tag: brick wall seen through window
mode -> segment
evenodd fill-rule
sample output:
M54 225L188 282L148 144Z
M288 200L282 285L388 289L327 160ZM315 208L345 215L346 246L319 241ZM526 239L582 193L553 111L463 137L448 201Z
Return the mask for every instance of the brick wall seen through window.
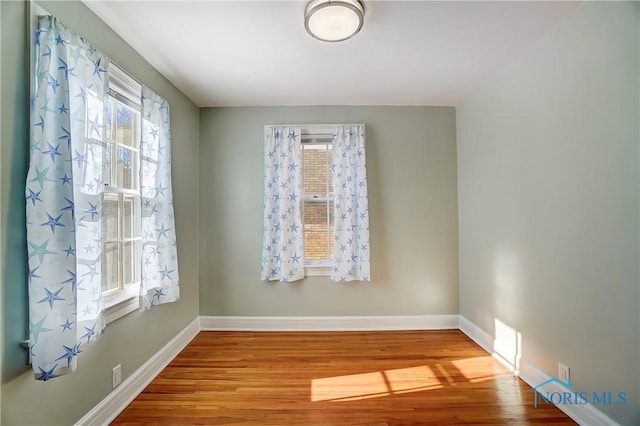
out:
M303 206L305 249L305 260L327 260L332 258L334 237L333 226L333 192L331 170L331 144L303 144L303 185L304 191Z

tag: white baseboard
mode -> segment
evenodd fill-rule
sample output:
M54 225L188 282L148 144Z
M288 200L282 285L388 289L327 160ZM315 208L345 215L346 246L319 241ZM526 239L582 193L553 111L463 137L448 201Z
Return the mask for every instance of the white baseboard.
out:
M178 354L200 331L200 322L197 318L185 328L123 382L95 407L77 422L75 426L90 425L106 425L113 421Z
M461 315L459 315L459 329L466 335L470 338L486 351L491 354L493 354L493 348L494 338L489 334L473 323Z
M539 385L552 378L529 361L521 357L517 366L512 365L493 350L494 344L494 338L488 333L461 315L459 317L460 330L469 337L481 347L513 372L532 388ZM575 404L557 404L556 406L568 416L580 425L608 425L615 426L619 424L590 404L579 405ZM574 391L556 382L551 382L544 386L545 392L572 392Z
M421 330L458 329L458 315L450 315L397 316L355 316L333 317L276 317L204 316L200 317L201 330L206 331L373 331L396 330Z

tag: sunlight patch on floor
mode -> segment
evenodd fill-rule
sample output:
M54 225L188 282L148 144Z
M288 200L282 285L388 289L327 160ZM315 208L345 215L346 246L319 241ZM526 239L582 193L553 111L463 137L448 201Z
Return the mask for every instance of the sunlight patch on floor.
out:
M495 379L496 375L495 373L488 374L487 367L493 365L494 361L491 356L487 355L487 356L474 357L465 359L457 360L451 362L470 383L476 383Z
M386 377L389 385L393 393L405 393L442 388L441 382L434 374L430 367L426 366L388 370L383 373Z
M443 388L442 384L428 365L376 372L338 376L326 378L313 379L311 383L311 402L328 401L349 401L381 397L396 394L401 394Z
M379 397L389 395L390 393L387 386L382 372L367 373L339 376L312 380L311 389L311 401L316 402L320 401L353 400Z

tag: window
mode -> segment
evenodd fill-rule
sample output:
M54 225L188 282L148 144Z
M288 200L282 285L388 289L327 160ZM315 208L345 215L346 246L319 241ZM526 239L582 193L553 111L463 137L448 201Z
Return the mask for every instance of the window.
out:
M303 279L305 275L317 275L330 276L332 281L343 282L357 280L370 281L368 199L364 138L364 125L354 124L350 125L315 125L313 129L288 125L265 125L264 144L264 222L262 256L260 272L261 281L291 282Z
M104 236L102 266L102 272L107 277L103 283L102 291L107 308L107 321L113 321L137 308L141 273L141 197L139 184L140 162L140 149L139 145L141 128L140 99L140 85L111 63L109 74L110 88L106 106L105 133L106 147L103 173L104 187L103 218Z
M301 197L304 228L305 260L305 275L329 275L331 262L333 256L334 238L333 216L334 212L333 197L333 181L331 173L332 153L332 128L325 129L307 130L302 132L302 182L303 192Z

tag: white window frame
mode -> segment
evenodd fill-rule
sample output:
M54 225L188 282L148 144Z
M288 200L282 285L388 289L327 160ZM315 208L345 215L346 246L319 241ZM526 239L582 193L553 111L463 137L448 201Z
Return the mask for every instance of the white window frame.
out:
M135 189L125 189L117 186L117 160L118 142L108 139L111 149L110 175L113 185L105 184L104 189L105 196L116 196L118 205L118 233L116 239L104 239L103 250L106 243L118 242L119 246L118 268L118 288L102 292L105 304L105 315L107 324L132 312L139 308L140 279L124 286L122 268L124 252L124 243L131 241L141 241L141 194L138 182ZM111 62L108 73L109 83L109 98L113 100L115 104L119 103L136 111L139 118L137 133L141 131L142 126L141 107L141 84ZM124 230L124 201L125 197L137 198L138 202L134 204L134 234L140 237L125 238L123 234ZM136 168L139 172L134 174L134 179L138 178L141 163L139 139L139 134L132 136L133 140L138 142L131 146L127 145L125 148L137 153ZM139 248L136 261L141 262L141 246ZM106 261L103 254L102 262ZM138 272L142 265L138 265Z
M304 145L333 145L333 135L336 129L332 126L314 126L301 129L301 133L302 155L304 156ZM304 262L305 272L305 276L331 276L332 259L318 260L306 259L305 257ZM319 197L317 198L307 197L304 191L304 169L302 169L302 174L303 180L301 202L303 228L303 232L306 237L306 233L304 230L304 209L305 203L316 201L326 203L328 211L330 207L329 183L332 178L331 169L331 159L327 152L327 168L326 197ZM331 216L332 212L327 211L327 221ZM302 167L304 167L304 158L303 156ZM305 247L306 245L306 238L305 239Z

